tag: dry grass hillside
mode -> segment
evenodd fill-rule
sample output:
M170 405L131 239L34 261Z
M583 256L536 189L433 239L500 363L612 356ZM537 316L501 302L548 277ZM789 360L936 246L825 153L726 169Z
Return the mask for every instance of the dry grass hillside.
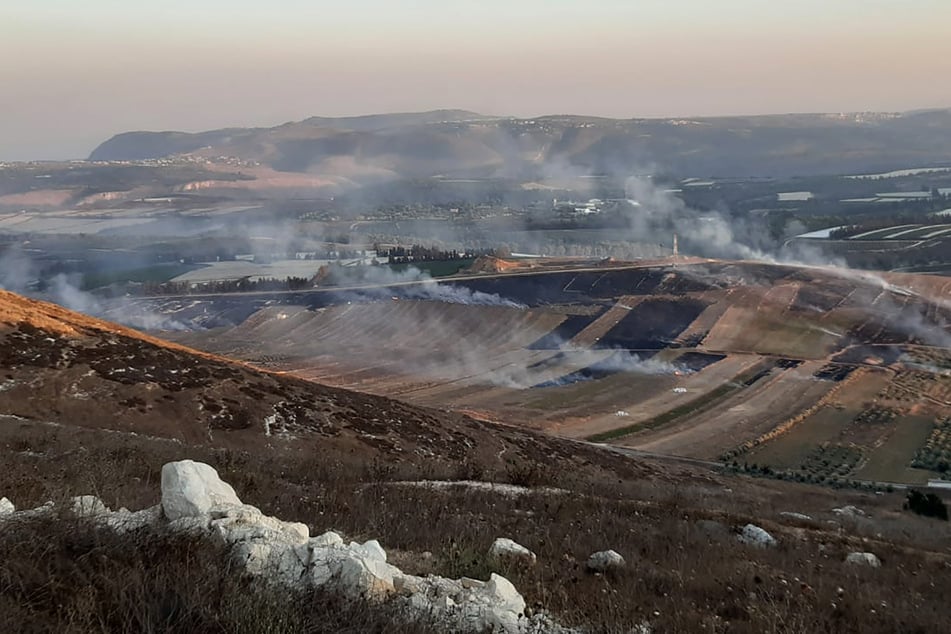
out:
M309 448L322 454L361 463L379 459L385 462L472 464L474 468L499 470L545 463L554 455L583 469L598 455L599 465L590 467L635 471L637 466L561 440L543 438L512 428L480 422L461 415L411 405L381 397L326 386L285 375L258 370L246 365L163 341L120 326L71 312L55 305L0 291L0 414L34 420L144 434L187 442L248 449L267 445Z
M306 523L313 534L332 528L353 539L379 538L395 563L410 573L486 578L492 570L505 574L525 596L532 611L546 610L563 623L591 632L833 632L938 632L947 626L951 535L947 523L902 511L903 493L874 494L723 475L679 463L627 458L604 450L264 372L163 342L46 304L0 294L0 494L22 509L93 493L111 507L138 509L157 503L161 466L186 457L212 464L246 501L277 517ZM274 594L235 575L224 552L196 539L139 533L118 536L64 514L53 520L18 520L0 529L0 631L41 632L390 632L394 627L385 606L367 611L323 595ZM539 562L530 568L494 563L486 553L495 537L508 537L536 552ZM586 557L605 548L617 550L628 562L624 568L601 575L586 571ZM764 528L779 541L775 547L759 548L739 542L737 532L749 522ZM851 552L872 552L882 561L880 569L845 563ZM848 504L861 511L835 512Z
M942 632L951 616L948 604L951 535L947 523L902 512L902 496L837 492L808 486L699 473L674 467L645 478L594 478L552 459L550 466L530 472L512 470L501 477L524 487L509 492L466 484L425 485L425 481L491 477L478 472L372 462L357 467L306 451L262 446L247 452L74 427L5 420L0 421L1 493L23 509L93 491L111 507L142 508L157 503L161 464L188 457L214 465L245 501L279 517L306 523L314 534L332 528L353 539L379 538L394 563L411 573L486 578L491 570L505 574L525 596L531 610L545 609L565 624L585 627L586 632L627 633L645 623L655 632L803 633ZM272 595L233 576L225 552L189 539L131 534L121 538L66 517L53 523L33 522L0 531L0 627L3 631L62 632L222 632L394 632L388 613L355 609L327 596ZM490 543L503 535L535 551L539 562L532 568L498 566L487 555ZM585 571L585 560L593 552L610 548L620 552L629 565L604 576ZM735 532L750 521L768 530L780 543L773 549L740 544ZM877 570L844 563L848 552L873 552L883 563ZM864 514L844 517L832 510L852 503Z

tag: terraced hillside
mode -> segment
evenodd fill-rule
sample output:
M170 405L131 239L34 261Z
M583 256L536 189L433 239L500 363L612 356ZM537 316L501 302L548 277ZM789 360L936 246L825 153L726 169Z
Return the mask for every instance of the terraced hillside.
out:
M445 283L499 298L499 306L475 306L416 299L398 288L337 303L268 306L235 328L183 335L183 341L299 377L543 430L554 434L709 460L748 461L794 436L794 428L811 429L815 415L848 424L881 401L894 401L881 391L923 363L917 360L924 350L943 351L951 345L949 282L912 275L879 276L843 270L746 262L672 260L665 263L570 268L541 272L475 275ZM896 411L895 424L877 434L829 436L836 427L820 421L821 432L805 434L803 454L787 459L767 456L767 462L797 472L817 443L852 444L860 457L843 476L919 482L938 474L910 468L915 454L935 425L951 414L951 403L942 396L948 373L916 369L920 380L906 389L911 395Z

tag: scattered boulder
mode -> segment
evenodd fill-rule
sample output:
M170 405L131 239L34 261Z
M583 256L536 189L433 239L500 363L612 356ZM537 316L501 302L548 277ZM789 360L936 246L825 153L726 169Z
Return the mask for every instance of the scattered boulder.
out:
M0 517L7 515L13 514L15 511L15 507L13 503L6 497L2 497L0 500Z
M242 506L241 502L231 486L221 480L216 470L209 465L189 460L177 461L163 465L161 476L162 507L166 517L172 521L185 517L194 517L208 514L216 506Z
M736 538L741 542L748 545L764 548L771 547L778 545L776 539L765 530L753 524L746 524Z
M840 508L833 508L832 511L836 515L848 517L865 517L868 515L861 509L852 505L848 505Z
M881 562L875 554L867 552L852 552L847 555L845 562L848 564L877 568L881 567Z
M490 557L496 564L515 564L529 567L535 565L537 558L535 554L527 548L507 538L497 538L490 547L489 552Z
M783 517L804 521L813 521L813 518L811 516L796 512L780 512L779 515Z
M601 573L622 568L626 565L624 558L614 550L594 552L587 561L586 566L589 571Z

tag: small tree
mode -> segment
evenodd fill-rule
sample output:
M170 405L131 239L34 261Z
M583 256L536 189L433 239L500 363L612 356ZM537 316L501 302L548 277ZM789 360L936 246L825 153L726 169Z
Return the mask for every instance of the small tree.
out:
M923 516L936 518L947 522L949 518L947 507L943 501L936 495L932 493L923 493L917 490L913 490L908 493L906 501L902 508Z

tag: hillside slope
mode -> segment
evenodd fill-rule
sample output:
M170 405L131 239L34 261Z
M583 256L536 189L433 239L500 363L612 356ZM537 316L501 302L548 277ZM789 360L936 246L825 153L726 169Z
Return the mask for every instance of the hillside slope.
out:
M265 445L312 446L337 458L355 462L464 463L483 468L502 468L511 464L541 464L557 454L570 461L585 460L601 453L591 449L384 398L329 387L283 375L264 372L212 355L204 354L45 303L0 290L0 415L171 438L188 443L247 449ZM635 467L610 455L597 458L628 470Z

